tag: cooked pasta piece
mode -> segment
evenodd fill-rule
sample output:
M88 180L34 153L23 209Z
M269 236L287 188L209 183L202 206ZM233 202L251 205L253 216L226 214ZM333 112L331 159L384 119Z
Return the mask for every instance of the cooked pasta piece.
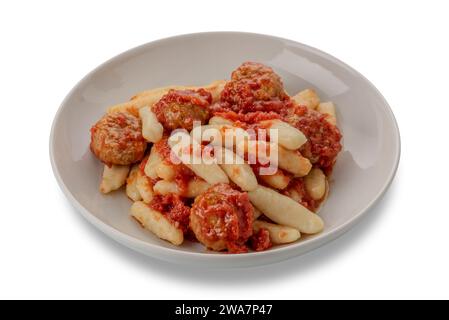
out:
M298 240L301 236L300 232L297 229L286 226L279 225L270 223L263 221L258 220L253 223L253 228L254 232L258 232L262 228L268 230L270 237L271 242L274 244L284 244L293 242Z
M155 143L162 139L163 133L163 127L150 107L146 106L139 109L139 115L142 121L142 135L146 140L150 142Z
M276 130L277 134L278 144L289 150L295 150L300 148L303 144L307 142L307 139L303 133L296 128L285 122L277 119L267 120L259 122L268 129L267 131L268 137L269 135L271 139L271 133L270 129L272 130Z
M224 171L230 179L244 191L249 191L254 190L258 187L257 179L252 169L243 159L238 156L232 151L225 148L221 148L221 152L222 158L219 165Z
M203 180L198 179L194 179L188 182L187 189L183 195L184 196L188 198L194 198L206 191L211 185L205 181Z
M282 171L278 169L275 174L269 175L259 175L259 177L264 183L273 188L281 190L285 189L291 181L291 177L287 175Z
M297 104L306 106L307 107L311 109L315 109L319 106L320 100L315 90L311 89L307 89L298 93L294 96L292 98Z
M253 205L254 219L253 218L254 222L256 220L262 215L262 212L255 207Z
M288 196L296 202L298 202L298 203L302 201L302 198L298 191L293 188L290 188L288 191Z
M259 141L243 141L238 144L237 148L237 152L239 155L243 152L247 152L251 158L258 158L264 161L275 161L270 165L277 165L282 169L298 177L306 176L312 167L312 165L308 159L304 157L297 151L289 150L273 143L257 140ZM277 152L277 159L271 155L271 152Z
M220 94L223 89L226 82L225 80L216 80L205 86L169 86L157 89L149 90L144 91L135 95L134 99L137 99L150 96L158 96L162 97L164 95L170 90L191 90L204 89L209 92L210 92L213 98L213 103L220 99L219 98Z
M323 228L323 222L321 218L303 206L288 197L266 187L260 186L257 189L247 193L252 204L271 220L282 225L290 226L306 234L314 234L320 232Z
M325 194L326 190L326 177L322 171L318 168L313 168L309 173L304 179L305 187L308 194L309 194L311 198L315 200L319 200L323 198Z
M126 193L129 198L134 201L138 201L142 199L142 198L137 188L137 180L138 172L140 169L138 164L135 164L131 169L127 179L126 180Z
M145 174L152 179L157 179L158 175L157 173L157 169L159 165L162 161L162 158L156 149L156 148L152 147L150 154L146 163L144 169Z
M139 170L137 174L137 178L136 187L145 203L150 203L153 198L153 187L151 182L150 179Z
M335 105L332 103L334 102L323 102L318 105L317 110L319 112L328 115L326 118L326 120L330 123L334 125L337 125L337 121L336 116Z
M172 181L160 180L161 181L157 181L153 187L153 190L154 194L165 195L172 194L170 193L180 195L180 192L178 187L176 183Z
M229 183L229 179L223 170L216 164L207 164L202 163L198 164L186 164L196 175L212 185L219 183Z
M222 80L217 80L204 87L190 86L169 86L145 91L138 94L133 97L130 101L109 107L108 109L108 113L119 112L129 112L138 115L139 109L145 106L151 106L160 100L169 90L174 89L193 89L193 90L202 88L211 93L214 103L219 99L220 94L224 87L226 81Z
M207 141L214 146L223 146L227 148L232 150L240 141L245 141L249 138L249 134L245 130L241 128L235 127L225 124L210 124L203 126L194 128L190 133L193 139L199 143L203 141Z
M219 125L207 124L209 125L198 126L193 129L190 133L190 135L194 141L201 144L203 141L207 141L212 145L220 146L224 144L224 140L221 133L221 128L230 128L229 126L221 124Z
M174 179L176 175L176 171L175 170L171 164L164 162L166 161L161 161L157 167L156 169L157 175L160 178L165 180L170 181Z
M131 213L132 217L138 221L144 228L152 232L161 239L166 240L170 242L175 245L181 245L184 239L183 231L175 227L163 214L151 208L143 202L137 201L132 205L131 209Z
M184 152L186 148L191 149L192 144L192 140L190 136L186 133L180 131L170 137L168 141L169 146L174 153L182 162L184 164L193 171L196 175L212 185L219 183L229 183L229 180L226 174L215 161L215 163L205 163L200 155L190 154L190 157L186 157ZM184 146L182 142L186 142L191 144L185 145ZM181 142L179 141L179 137L183 141Z
M100 191L105 194L118 189L125 184L128 174L129 170L129 166L114 165L110 166L104 165L104 168L102 178L100 185Z
M155 194L163 195L174 194L182 196L188 198L194 198L196 197L208 189L212 185L202 180L194 179L188 182L185 192L181 192L177 184L173 181L169 181L161 180L156 183L153 188Z
M288 150L283 148L279 146L279 153L278 155L279 167L293 174L297 177L301 177L307 175L311 169L312 165L308 159L304 157L297 151Z
M209 124L212 125L233 125L233 123L232 121L222 117L218 116L213 116L213 117L209 119Z

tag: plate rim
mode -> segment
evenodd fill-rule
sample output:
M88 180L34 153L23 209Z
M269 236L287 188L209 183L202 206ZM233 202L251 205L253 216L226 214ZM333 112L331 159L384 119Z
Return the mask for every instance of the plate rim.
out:
M182 259L177 263L194 264L189 258L196 258L198 262L214 260L216 262L236 260L242 262L247 262L256 256L259 258L268 257L275 261L270 262L258 263L258 265L276 262L304 254L336 239L356 225L359 221L383 196L390 187L398 169L401 155L401 138L398 123L390 106L384 97L371 81L358 71L334 56L316 48L293 40L266 34L234 31L213 31L207 32L189 33L158 39L132 48L120 53L100 64L80 79L72 89L68 92L59 106L52 122L49 140L49 153L52 170L59 186L70 203L88 221L112 239L132 249L155 258L171 262L175 260L166 256L171 254ZM263 37L292 43L316 54L324 56L350 70L363 79L366 83L380 98L393 126L395 135L395 151L394 164L383 185L375 196L360 210L351 218L327 234L295 243L290 244L270 250L259 252L250 252L236 255L216 254L208 252L190 252L162 246L144 241L122 232L101 220L83 206L73 195L64 182L56 165L54 146L54 131L62 112L73 93L94 74L105 66L131 53L136 53L140 51L167 41L175 41L179 38L186 38L194 36L215 35L222 35L224 34Z

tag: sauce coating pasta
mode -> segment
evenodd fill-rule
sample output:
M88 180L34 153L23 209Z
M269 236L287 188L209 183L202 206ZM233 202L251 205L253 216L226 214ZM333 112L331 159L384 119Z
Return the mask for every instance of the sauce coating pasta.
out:
M160 195L154 196L153 200L148 204L151 208L166 215L167 218L174 223L176 227L181 229L185 234L188 230L190 211L190 207L186 206L179 196L172 194L169 195Z

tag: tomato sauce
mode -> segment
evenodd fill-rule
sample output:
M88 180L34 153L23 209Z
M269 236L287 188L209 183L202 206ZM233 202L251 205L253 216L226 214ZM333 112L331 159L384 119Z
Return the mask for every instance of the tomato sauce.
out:
M257 233L253 234L251 238L250 239L250 244L251 248L255 251L263 251L268 249L273 246L272 245L270 238L269 231L264 228L260 228Z
M233 111L228 111L221 109L217 109L218 111L214 113L214 115L222 117L231 121L235 122L237 127L238 126L246 129L249 125L257 123L261 121L268 120L279 119L282 117L278 113L272 112L259 111L246 113L237 113Z
M197 239L208 247L213 247L215 242L224 242L227 250L232 253L239 253L248 251L245 244L252 234L253 212L253 208L249 201L247 193L237 191L227 184L217 184L196 198L192 208L191 214L199 221L199 225L191 224L191 226L196 235Z
M148 155L144 157L139 165L139 169L141 174L144 175L145 175L145 174L144 170L146 165L148 161L149 155Z
M316 200L312 199L308 193L305 187L304 178L293 178L289 185L282 193L288 196L292 196L291 195L292 190L296 191L300 198L299 203L308 209L314 212L316 212L320 205L324 199Z
M151 208L164 214L174 225L185 233L187 233L189 224L190 208L186 205L184 203L178 195L172 194L167 195L155 195L149 205Z

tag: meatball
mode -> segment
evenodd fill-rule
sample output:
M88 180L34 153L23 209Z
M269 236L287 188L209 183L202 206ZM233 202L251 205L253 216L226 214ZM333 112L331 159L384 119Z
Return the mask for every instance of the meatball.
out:
M282 102L288 99L288 97L284 90L282 82L279 76L270 68L259 63L247 62L243 64L232 73L231 80L226 85L220 96L220 100L223 105L234 112L271 111L279 111L283 106Z
M218 184L213 186L196 198L192 207L190 217L190 226L196 237L202 244L211 249L217 251L227 250L233 253L246 252L247 249L245 244L252 234L253 210L247 194L236 190L227 184Z
M139 118L129 113L118 112L108 114L99 120L91 129L91 140L90 147L92 152L104 163L108 165L128 165L139 161L143 158L147 144L142 136L141 129L141 122Z
M253 62L247 61L249 62L245 62L232 72L231 79L235 81L239 81L245 79L254 79L259 78L263 76L268 76L272 77L282 88L282 83L279 76L274 73L273 69L260 63Z
M340 141L342 137L338 128L326 120L327 115L321 113L310 109L304 106L293 105L286 109L285 120L300 130L306 136L308 141L301 147L300 151L303 156L307 158L313 163L319 166L328 175L330 174L338 154L342 148Z
M187 130L192 130L194 121L199 121L203 124L206 124L209 118L209 112L208 108L212 101L212 95L207 91L203 89L197 90L171 90L158 101L152 108L161 124L163 125L165 129L172 130L179 128L183 128Z

